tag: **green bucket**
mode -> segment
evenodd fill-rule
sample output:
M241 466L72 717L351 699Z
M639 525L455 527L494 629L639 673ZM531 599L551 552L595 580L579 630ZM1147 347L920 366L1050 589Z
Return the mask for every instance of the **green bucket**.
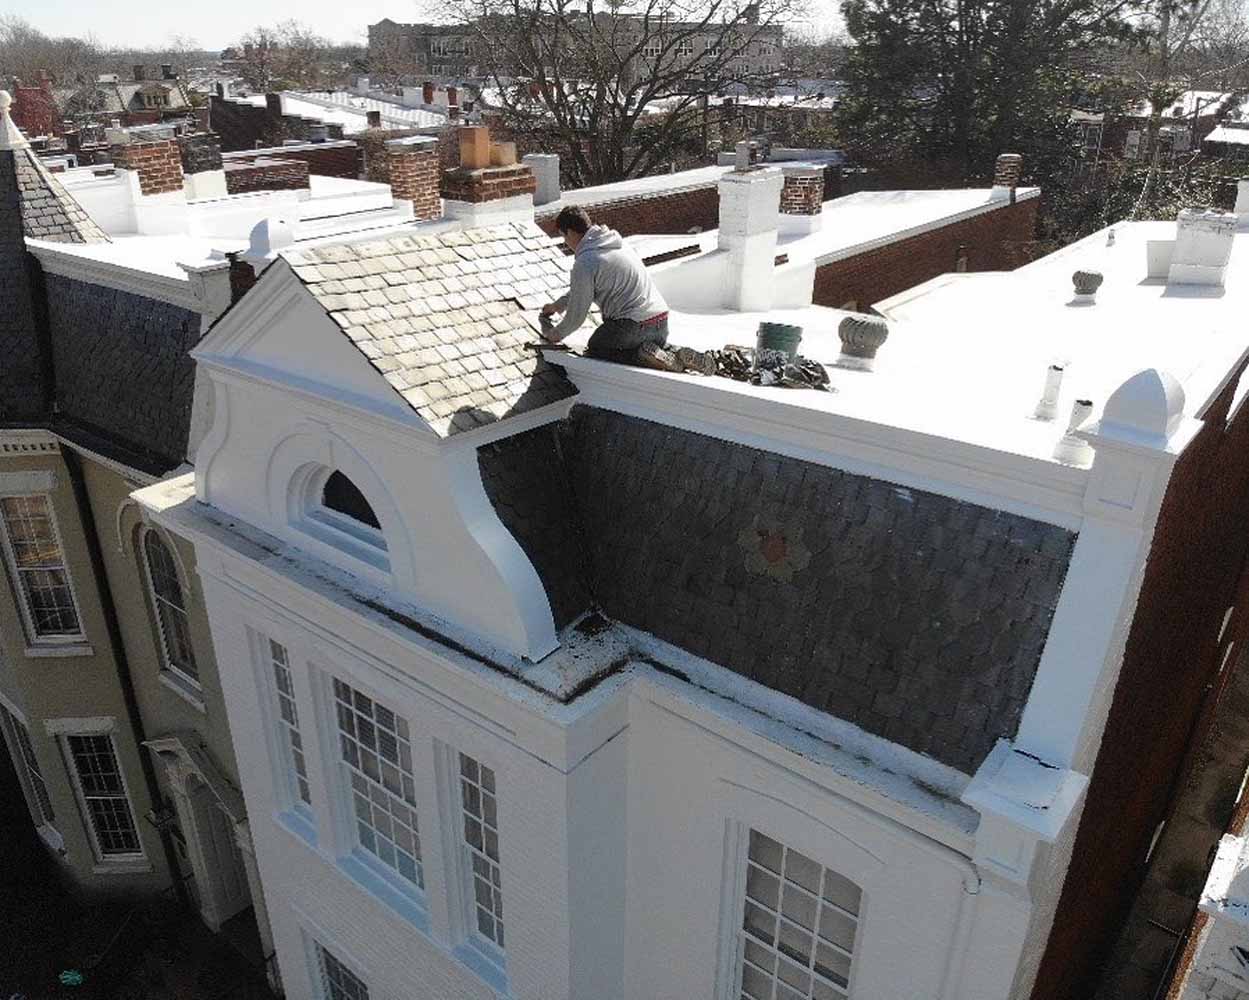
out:
M756 349L757 353L767 350L782 351L792 361L797 357L798 347L802 337L802 326L768 322L761 322L757 328Z

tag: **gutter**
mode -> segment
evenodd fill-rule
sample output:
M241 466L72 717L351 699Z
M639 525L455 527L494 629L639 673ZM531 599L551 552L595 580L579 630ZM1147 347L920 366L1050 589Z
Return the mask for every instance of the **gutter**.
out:
M77 452L69 448L61 451L70 480L81 523L103 616L122 694L128 723L137 748L144 780L153 809L161 808L162 797L151 755L143 751L146 737L121 633L115 604L104 566L102 552L83 472L81 459ZM171 835L166 827L160 826L158 831L167 867L180 904L191 910L189 897L185 885L178 875L179 867Z

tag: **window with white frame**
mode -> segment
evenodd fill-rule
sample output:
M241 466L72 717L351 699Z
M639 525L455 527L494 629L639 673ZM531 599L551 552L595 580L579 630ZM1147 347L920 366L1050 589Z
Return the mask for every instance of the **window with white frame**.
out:
M36 827L53 827L55 818L46 783L34 751L26 724L0 703L0 715L9 739L14 765L27 793L28 805Z
M173 555L157 532L149 529L143 534L143 551L149 587L156 615L160 644L167 670L198 688L198 672L194 655L186 606Z
M311 806L311 798L304 749L301 734L288 653L285 646L269 638L267 642L269 660L272 676L274 696L278 714L277 723L284 761L283 766L292 801Z
M741 926L737 934L737 952L733 996L737 1000L844 1000L849 994L851 968L861 901L861 889L850 880L756 830L749 831Z
M720 41L717 39L711 39L704 42L704 51L707 56L718 57L721 53Z
M678 42L676 50L678 56L691 56L694 52L694 46L692 40L688 39L684 39Z
M302 528L318 541L376 569L389 571L389 561L386 542L375 510L358 486L341 471L323 468L310 475L304 487Z
M0 521L4 529L5 553L19 590L24 617L33 641L63 641L82 638L81 624L51 505L46 495L0 497Z
M333 684L343 766L353 803L358 844L365 851L395 871L414 886L424 889L424 882L408 722L381 704L335 677Z
M351 971L327 949L318 943L316 946L318 969L321 982L323 1000L368 1000L369 992L365 983Z
M653 39L648 39L643 49L643 55L649 58L656 58L660 55L662 48L660 41Z
M505 945L501 883L496 782L494 770L463 753L458 753L459 778L463 825L462 842L466 860L465 875L469 913L469 927L501 950Z
M133 858L143 854L127 792L111 736L107 734L75 734L65 736L65 744L73 768L78 790L98 854L102 859Z

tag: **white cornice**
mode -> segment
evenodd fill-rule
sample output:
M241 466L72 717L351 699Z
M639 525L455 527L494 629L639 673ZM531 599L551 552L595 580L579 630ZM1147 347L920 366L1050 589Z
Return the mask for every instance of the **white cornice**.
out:
M201 305L195 297L191 284L187 279L155 274L146 271L92 258L76 253L63 252L46 243L27 240L27 249L38 258L45 272L56 275L137 295L170 304L197 313L201 311Z
M730 393L700 382L597 361L565 353L548 352L549 362L564 367L580 393L579 402L892 483L948 496L1077 531L1082 522L1089 471L1009 454L976 445L740 393Z

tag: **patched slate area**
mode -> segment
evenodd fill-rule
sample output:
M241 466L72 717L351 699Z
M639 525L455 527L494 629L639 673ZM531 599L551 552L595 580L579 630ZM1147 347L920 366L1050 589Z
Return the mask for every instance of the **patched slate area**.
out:
M566 291L571 264L542 231L532 224L510 224L431 235L402 236L286 252L284 259L356 347L440 437L447 437L573 396L576 391L561 370L549 364L530 346L541 341L529 320L543 304Z
M103 436L153 458L170 469L185 460L193 391L195 365L188 353L200 339L200 314L140 296L49 274L46 281L59 410L68 419L82 423Z
M110 242L107 236L30 149L13 151L17 182L21 195L23 228L27 238L70 243Z
M585 555L580 523L556 439L559 429L552 424L478 448L478 461L486 491L500 518L530 558L545 584L557 628L563 628L592 606L582 561Z
M1027 518L804 462L616 413L580 406L573 409L564 452L589 551L594 591L605 614L967 773L974 772L999 737L1014 735L1033 680L1074 544L1074 533Z

